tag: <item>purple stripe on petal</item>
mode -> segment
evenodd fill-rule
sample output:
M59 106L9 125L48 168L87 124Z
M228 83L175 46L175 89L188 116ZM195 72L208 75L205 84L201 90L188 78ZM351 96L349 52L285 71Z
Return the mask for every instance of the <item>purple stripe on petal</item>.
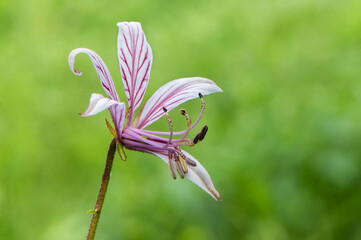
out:
M125 119L125 104L123 103L121 104L112 106L109 108L115 127L118 136L121 136L121 134L123 130Z
M86 53L90 58L94 66L98 76L105 91L109 98L116 101L119 101L119 99L116 91L114 85L113 81L109 72L106 66L102 60L96 53L91 50L83 48L79 48L74 50L70 53L68 61L69 61L69 65L74 74L79 75L83 74L82 73L75 70L74 68L75 56L79 53Z
M121 103L117 101L107 98L106 98L100 94L94 93L91 96L88 108L87 109L85 112L80 114L82 116L89 116L94 115L108 108L110 108L115 105L123 105L124 107L124 103Z
M163 107L166 107L169 111L182 103L187 101L191 99L198 98L198 94L200 93L204 95L222 91L214 82L208 79L197 77L191 78L186 78L174 80L166 84L157 90L152 96L146 103L141 113L137 127L140 128L144 128L148 126L164 115Z
M119 27L118 42L118 53L123 83L128 103L131 108L129 112L129 122L130 122L135 111L139 106L144 96L149 79L153 56L150 48L140 24L134 22L126 23L128 22L117 23Z

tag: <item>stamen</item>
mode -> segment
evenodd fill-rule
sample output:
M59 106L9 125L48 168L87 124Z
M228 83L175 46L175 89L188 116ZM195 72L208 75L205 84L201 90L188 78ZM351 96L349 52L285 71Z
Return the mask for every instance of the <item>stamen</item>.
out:
M201 118L204 112L205 106L205 102L203 98L203 95L200 93L198 93L198 95L201 100L201 111L199 116L195 122L194 122L192 126L188 127L189 128L185 131L185 135L180 139L184 139L187 135L191 129L192 129L197 125ZM186 125L188 126L188 124Z
M199 96L201 100L201 105L202 103L201 108L202 113L203 113L205 106L205 102L203 98L203 96L200 92L199 95Z
M168 115L167 110L164 106L163 108L163 112L164 110L167 119L170 131L170 136L168 141L166 145L167 148L170 143L171 143L173 135L173 128L171 120L169 114Z
M208 126L206 125L204 125L200 133L201 135L200 134L200 139L198 140L202 141L204 138L208 130Z
M193 144L197 144L200 140L199 141L200 137L200 132L198 133L197 134L194 138L193 140Z
M192 125L190 128L191 131L199 122L204 112L205 106L205 102L201 93L198 93L198 94L201 99L202 106L201 107L201 111L197 119ZM143 130L150 134L168 135L170 135L170 133L168 132L153 131L147 130ZM181 135L186 133L187 131L188 130L183 130L185 131L175 132L174 131L173 135ZM183 138L182 140L184 140Z
M170 150L168 153L169 160L168 163L171 174L173 179L175 180L176 178L176 174L174 169L174 165L172 153Z
M195 161L187 157L184 153L180 151L179 154L186 162L188 165L195 167L197 164Z
M208 130L208 126L206 125L204 125L200 132L197 134L193 140L193 144L197 144L199 142L203 140Z
M193 160L189 158L184 159L186 160L187 164L193 167L197 166L197 163Z
M189 115L187 113L185 109L180 109L180 111L181 115L185 116L187 121L187 129L184 135L181 139L182 140L186 138L191 128L191 119Z
M183 116L186 115L186 110L184 109L180 109L180 112Z
M184 173L187 173L188 171L185 159L181 156L179 156L179 160L181 164L182 169Z
M175 162L176 164L176 168L178 173L183 180L184 178L184 174L181 164L179 160L177 160Z
M195 123L192 125L191 130L195 125L196 127L196 125L200 120L204 112L205 106L205 102L203 98L203 95L200 93L198 93L199 96L201 100L201 111L199 116Z

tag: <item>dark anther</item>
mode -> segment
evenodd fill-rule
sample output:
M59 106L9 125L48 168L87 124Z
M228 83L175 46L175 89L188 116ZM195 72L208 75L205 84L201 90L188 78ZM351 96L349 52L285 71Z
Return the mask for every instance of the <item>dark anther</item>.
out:
M199 133L195 136L193 140L193 144L197 144L200 140L200 138L201 132Z
M203 127L200 133L199 141L202 141L204 138L208 130L208 126L207 125L203 126Z
M167 112L167 110L164 106L163 108L163 111L166 112Z
M200 93L198 93L199 98L203 98L203 95Z
M180 113L183 115L187 114L186 113L186 110L184 109L180 109Z

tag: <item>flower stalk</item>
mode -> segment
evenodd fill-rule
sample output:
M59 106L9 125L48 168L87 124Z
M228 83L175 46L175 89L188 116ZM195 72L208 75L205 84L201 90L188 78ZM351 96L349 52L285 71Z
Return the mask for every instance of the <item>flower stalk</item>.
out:
M116 145L117 141L114 137L110 144L108 152L105 166L104 171L102 178L101 186L99 192L95 207L93 211L92 210L93 214L91 222L88 233L87 240L92 240L94 239L98 223L103 205L110 177L112 167L115 153L117 147Z

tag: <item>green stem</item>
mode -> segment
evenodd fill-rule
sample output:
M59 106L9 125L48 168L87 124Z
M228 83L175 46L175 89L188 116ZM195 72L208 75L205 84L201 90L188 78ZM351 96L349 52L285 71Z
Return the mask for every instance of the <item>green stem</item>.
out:
M92 218L88 233L87 240L92 240L94 239L100 215L108 185L114 157L116 148L116 144L117 140L114 138L110 144L107 156L106 163L103 175L100 189L95 207Z

